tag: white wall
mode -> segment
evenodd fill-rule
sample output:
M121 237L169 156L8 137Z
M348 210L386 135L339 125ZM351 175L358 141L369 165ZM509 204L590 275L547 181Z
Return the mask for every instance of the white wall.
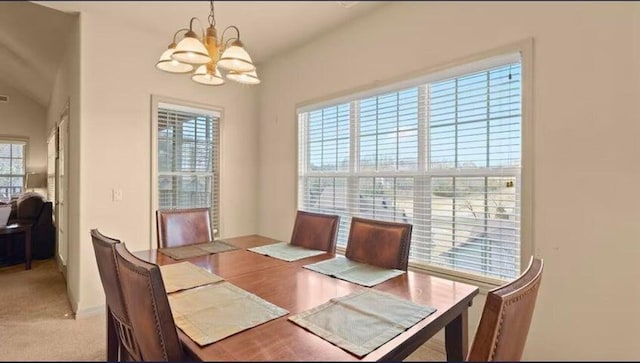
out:
M219 88L202 86L192 82L188 76L168 74L156 70L153 66L166 46L165 38L171 34L147 33L98 14L84 12L81 16L81 89L80 172L79 251L80 261L77 309L80 314L105 305L89 234L90 229L97 228L107 235L123 240L132 251L150 248L156 244L150 237L151 223L150 198L151 174L151 94L223 107L224 117L221 122L221 236L225 237L255 233L257 229L256 201L257 197L257 123L255 91L251 88L229 83ZM112 202L112 188L123 189L123 201Z
M46 172L47 157L46 138L46 111L45 107L10 85L0 83L0 95L9 95L9 102L5 103L0 103L0 138L4 136L25 138L28 139L28 145L26 167L26 172Z
M536 254L545 260L545 272L524 358L538 360L611 360L640 358L635 345L640 335L640 291L637 287L640 223L638 180L640 176L638 137L640 133L638 71L640 60L639 4L631 3L391 3L261 67L262 84L259 91L259 234L284 240L289 237L296 208L296 104L395 78L529 38L534 39L533 80L533 236ZM472 338L485 296L476 298L470 317Z
M80 261L84 258L80 254L80 235L79 231L80 205L80 81L80 19L77 15L64 42L66 48L56 75L47 111L46 127L48 136L60 121L60 117L66 106L69 105L67 159L68 190L66 203L68 216L66 229L68 250L67 257L67 290L72 307L76 310L77 306L81 271L80 270Z

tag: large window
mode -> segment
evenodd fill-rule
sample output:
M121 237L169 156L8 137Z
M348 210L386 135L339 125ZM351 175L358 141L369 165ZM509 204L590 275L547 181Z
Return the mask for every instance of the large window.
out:
M411 223L413 227L410 257L412 262L494 279L507 280L515 277L520 273L521 165L522 103L520 62L510 56L509 61L470 72L423 82L411 87L370 94L344 102L306 107L298 111L299 125L299 167L298 208L305 210L342 215L337 245L346 246L351 216Z
M0 199L7 200L12 196L23 192L25 177L26 141L4 140L0 139Z
M211 222L214 235L218 233L219 225L218 220L218 179L219 167L218 160L219 126L220 116L219 112L163 103L158 103L157 113L157 208L162 209L210 208Z

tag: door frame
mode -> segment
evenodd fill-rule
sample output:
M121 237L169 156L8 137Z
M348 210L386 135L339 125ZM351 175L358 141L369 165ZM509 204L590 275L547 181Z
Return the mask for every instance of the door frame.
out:
M68 154L70 105L68 100L60 114L59 118L51 132L55 134L55 149L56 153L55 162L55 196L54 215L55 221L56 259L58 268L63 274L66 280L67 275L68 253L68 181L69 161ZM65 133L63 139L65 143L63 150L63 168L65 177L64 183L60 183L60 177L61 167L60 163L61 137L61 133ZM60 194L64 199L62 205L60 205ZM61 212L63 212L62 227L60 218ZM62 192L60 188L65 188Z

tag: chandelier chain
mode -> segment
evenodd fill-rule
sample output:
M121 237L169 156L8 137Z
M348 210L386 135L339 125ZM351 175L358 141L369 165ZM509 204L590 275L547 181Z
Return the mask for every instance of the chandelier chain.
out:
M210 13L208 17L209 23L212 27L215 27L216 23L215 18L214 8L214 4L213 0L210 0Z

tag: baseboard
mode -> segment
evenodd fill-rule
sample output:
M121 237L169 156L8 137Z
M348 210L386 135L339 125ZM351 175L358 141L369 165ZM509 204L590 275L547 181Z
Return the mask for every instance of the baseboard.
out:
M73 312L77 311L78 307L78 303L73 294L73 293L69 287L69 285L67 282L67 296Z
M106 304L104 304L87 308L80 308L79 303L75 298L71 290L67 286L67 292L69 300L75 319L81 319L90 317L106 313Z
M88 308L78 310L76 306L75 313L75 319L82 319L106 313L106 306L104 305L98 305L100 306L96 306Z
M65 280L66 282L67 280L67 266L63 264L61 259L60 259L59 255L56 255L56 262L58 270L61 272Z

